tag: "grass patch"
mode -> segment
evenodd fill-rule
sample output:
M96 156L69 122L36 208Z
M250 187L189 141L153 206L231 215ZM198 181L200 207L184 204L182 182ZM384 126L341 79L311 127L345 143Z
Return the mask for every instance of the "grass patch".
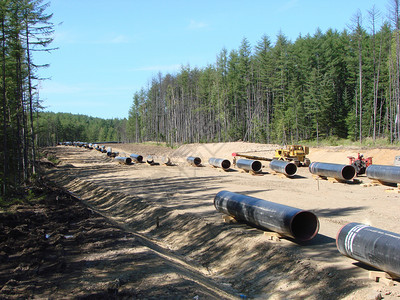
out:
M20 204L25 204L26 202L26 200L25 199L17 198L8 199L0 198L0 208L1 210L5 210L12 206Z
M38 202L42 201L46 198L46 194L43 194L43 191L39 189L33 188L25 188L25 189L19 192L14 195L7 198L0 197L0 210L6 211L11 207L16 205L20 205L33 204L36 202Z
M51 162L56 165L60 163L60 161L55 155L51 154L49 154L48 156L47 154L47 159Z

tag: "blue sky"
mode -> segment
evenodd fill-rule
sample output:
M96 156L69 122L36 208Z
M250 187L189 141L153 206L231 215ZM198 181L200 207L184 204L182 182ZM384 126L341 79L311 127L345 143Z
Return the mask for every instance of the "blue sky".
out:
M149 80L159 72L163 74L177 72L182 64L200 68L215 62L217 56L224 47L228 50L238 49L243 38L247 38L253 47L265 33L274 43L279 30L293 42L299 35L314 34L318 27L324 32L330 28L341 31L351 25L351 19L359 9L364 17L363 24L367 28L369 24L367 11L374 6L381 12L380 26L382 17L386 19L389 0L251 0L247 1L227 0L113 0L51 0L51 5L46 12L54 14L52 21L55 25L55 39L52 46L60 48L50 53L36 53L35 63L50 63L50 67L39 71L41 76L49 79L41 82L40 96L47 111L81 114L104 118L127 118L134 92L148 85Z

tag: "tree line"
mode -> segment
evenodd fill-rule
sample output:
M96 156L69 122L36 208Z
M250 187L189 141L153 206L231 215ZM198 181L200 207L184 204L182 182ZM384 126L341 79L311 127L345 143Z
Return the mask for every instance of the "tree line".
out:
M136 142L148 140L162 141L172 144L177 143L243 141L270 143L295 143L302 140L317 140L335 137L362 141L366 137L373 139L387 139L391 144L400 140L400 83L399 0L391 0L390 19L383 19L383 14L372 8L364 18L359 11L355 14L348 29L341 31L330 29L325 32L318 30L312 35L299 36L293 43L280 31L273 45L268 36L263 35L253 48L245 37L238 48L230 51L222 48L214 63L202 68L184 66L174 74L158 74L151 78L149 85L134 94L128 122L129 130Z
M34 123L37 133L37 143L39 147L44 146L55 145L60 142L71 141L77 141L95 143L114 141L129 141L128 133L126 129L127 121L126 119L105 119L82 115L67 113L42 112L39 117Z
M39 80L38 70L47 65L39 65L34 63L33 56L34 51L50 51L49 45L52 41L53 25L50 21L52 14L45 14L49 4L38 0L0 0L0 7L0 86L0 168L1 196L6 196L30 179L32 175L36 173L35 164L37 153L36 154L35 130L34 121L37 111L41 108L36 86Z

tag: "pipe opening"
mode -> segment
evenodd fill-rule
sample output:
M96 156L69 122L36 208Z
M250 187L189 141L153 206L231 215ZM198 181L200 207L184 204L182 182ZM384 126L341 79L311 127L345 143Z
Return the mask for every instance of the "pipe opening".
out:
M306 241L310 240L318 233L319 227L319 223L318 219L314 213L306 211L301 211L293 217L291 224L291 228L290 229L295 239L301 241Z
M292 176L296 174L297 170L297 166L293 163L290 163L286 165L285 170L285 171L288 176Z
M251 165L252 170L255 172L259 172L261 170L262 166L262 165L260 161L253 161Z
M354 178L355 174L355 169L354 167L350 165L346 165L342 170L342 177L346 180L350 180Z
M201 164L201 159L199 157L195 157L193 160L193 163L197 166Z
M127 157L125 161L125 163L129 165L130 163L131 165L132 161L130 157Z
M223 160L221 164L221 167L224 169L229 169L231 165L230 161L228 160Z
M144 162L143 161L143 156L136 154L131 154L130 157L133 161L140 163Z

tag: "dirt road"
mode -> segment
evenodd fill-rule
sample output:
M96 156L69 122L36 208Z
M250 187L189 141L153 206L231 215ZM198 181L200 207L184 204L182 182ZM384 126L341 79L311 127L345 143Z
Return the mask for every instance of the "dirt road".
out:
M367 267L341 255L336 249L335 238L338 231L345 223L360 222L398 233L400 223L399 194L387 192L388 186L375 186L365 187L360 183L336 183L314 179L306 168L299 168L297 175L291 179L272 174L265 161L262 174L254 176L234 169L228 172L210 167L207 163L209 157L231 158L231 152L242 152L262 156L271 156L276 145L239 143L185 145L175 150L159 146L131 144L127 145L112 145L114 151L129 154L153 155L156 162L163 156L169 156L175 165L169 166L141 164L120 165L100 152L81 148L63 146L47 149L63 161L59 167L49 170L46 178L63 186L92 208L122 227L149 242L144 245L188 271L185 276L199 276L196 282L213 283L207 288L217 293L227 293L227 298L282 299L372 299L379 295L387 299L398 299L400 292L399 286L389 286L369 280ZM301 245L287 239L271 242L261 231L239 223L224 223L220 213L216 212L213 203L214 196L221 190L228 190L311 211L318 216L320 223L320 233L311 242ZM333 147L322 149L311 149L311 161L347 163L347 156L363 152L365 156L373 156L375 164L392 164L394 158L400 151L395 149L380 149L366 150ZM203 167L191 167L184 161L189 154L202 157ZM145 265L140 272L157 279L152 267ZM362 184L370 181L365 177L360 177Z

